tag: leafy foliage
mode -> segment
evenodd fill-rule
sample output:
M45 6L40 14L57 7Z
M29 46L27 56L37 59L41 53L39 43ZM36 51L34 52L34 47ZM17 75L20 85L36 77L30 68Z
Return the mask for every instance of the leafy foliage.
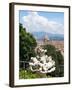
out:
M47 52L46 54L49 56L52 56L55 61L56 57L56 48L52 45L45 45L44 48L45 50L46 48Z
M32 34L31 34L27 32L26 33L26 28L23 27L22 24L19 24L19 45L20 55L19 53L20 57L20 61L29 61L32 56L35 56L35 51L34 50L37 44L35 39Z
M46 78L46 77L50 78L51 76L48 75L47 77L46 74L42 74L33 72L29 70L20 70L19 74L19 78L22 79L29 79L42 78Z
M64 76L64 59L60 51L57 51L55 47L52 45L45 45L44 48L47 49L47 53L46 54L53 57L53 60L55 60L56 68L55 72L51 72L53 73L49 74L56 77L60 77Z
M57 54L57 58L59 65L59 75L60 77L64 76L64 57L62 56L60 51L57 51L56 54Z

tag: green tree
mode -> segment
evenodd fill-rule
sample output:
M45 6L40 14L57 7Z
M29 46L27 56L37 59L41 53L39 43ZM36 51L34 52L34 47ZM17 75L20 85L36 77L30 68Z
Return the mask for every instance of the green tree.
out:
M56 70L50 74L53 76L58 77L63 76L64 70L64 66L63 68L64 63L63 65L64 59L60 51L57 51L55 47L52 45L46 45L45 44L44 49L47 49L47 53L45 53L49 56L52 56L52 58L55 62Z
M46 48L47 52L46 54L49 56L53 56L52 57L55 61L57 57L56 52L56 48L52 45L45 45L44 48L45 50Z
M19 24L19 46L20 54L19 52L20 57L20 61L27 61L27 62L32 58L30 57L35 56L35 51L34 50L37 44L35 39L32 34L31 34L27 32L26 33L26 28L24 28L22 24ZM22 66L22 65L21 64L21 66Z
M64 58L60 51L55 52L57 53L57 58L59 65L59 75L60 77L64 76Z

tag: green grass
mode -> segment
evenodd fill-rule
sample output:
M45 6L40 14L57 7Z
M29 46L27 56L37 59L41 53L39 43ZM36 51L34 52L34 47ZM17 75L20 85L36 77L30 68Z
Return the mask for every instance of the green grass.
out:
M45 75L47 74L42 74L30 71L31 70L20 70L19 73L19 79L29 79L42 78L47 78L48 77L48 78L52 76L47 76Z

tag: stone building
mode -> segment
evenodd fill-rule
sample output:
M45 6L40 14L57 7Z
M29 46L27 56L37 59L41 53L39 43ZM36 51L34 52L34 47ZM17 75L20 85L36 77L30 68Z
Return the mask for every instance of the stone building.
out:
M43 41L45 45L48 44L49 39L48 35L45 35L44 40Z

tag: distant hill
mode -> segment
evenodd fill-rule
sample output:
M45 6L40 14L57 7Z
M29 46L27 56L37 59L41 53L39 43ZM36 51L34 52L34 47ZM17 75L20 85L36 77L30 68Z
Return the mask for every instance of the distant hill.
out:
M38 40L40 40L44 39L45 35L48 36L49 40L64 40L64 35L62 34L53 34L45 32L32 32L33 36Z

